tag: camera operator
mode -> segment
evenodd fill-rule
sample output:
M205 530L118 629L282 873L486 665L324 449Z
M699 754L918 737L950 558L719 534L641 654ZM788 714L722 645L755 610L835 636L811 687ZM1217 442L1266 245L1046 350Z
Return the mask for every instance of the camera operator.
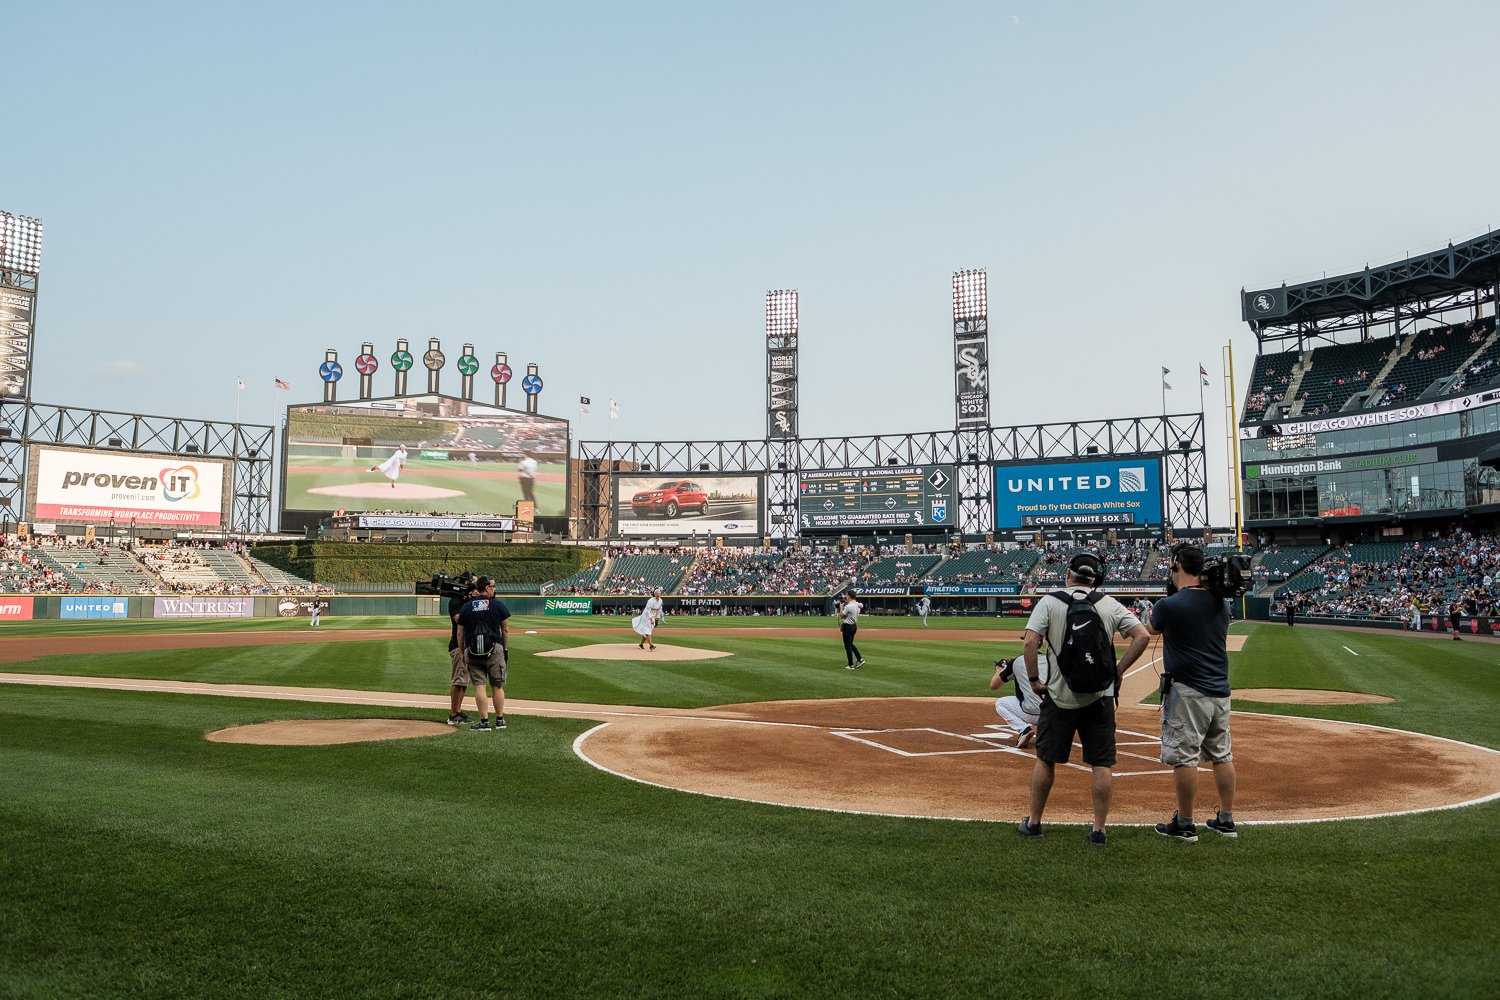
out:
M1226 645L1230 617L1221 573L1220 578L1206 579L1206 560L1203 548L1184 542L1171 551L1169 596L1156 603L1148 627L1151 634L1164 636L1161 720L1161 761L1173 768L1177 809L1170 822L1155 824L1158 834L1186 842L1197 842L1197 829L1193 816L1200 756L1211 764L1219 798L1219 811L1204 824L1222 836L1237 837L1232 813L1235 785L1229 721L1230 693Z
M456 592L449 597L447 608L451 623L450 641L448 647L451 671L450 688L450 715L446 722L451 726L461 726L472 721L461 709L462 701L468 686L468 668L458 638L458 620L459 614L476 593L474 577L469 573L464 573L455 580L462 593Z
M470 732L487 732L507 729L504 713L504 688L507 673L509 609L495 597L495 582L491 577L481 576L475 582L476 595L460 611L457 621L457 628L460 651L466 661L470 682L475 688L476 706L482 718L470 727ZM484 699L484 689L487 682L490 688L491 699L496 715L492 727Z

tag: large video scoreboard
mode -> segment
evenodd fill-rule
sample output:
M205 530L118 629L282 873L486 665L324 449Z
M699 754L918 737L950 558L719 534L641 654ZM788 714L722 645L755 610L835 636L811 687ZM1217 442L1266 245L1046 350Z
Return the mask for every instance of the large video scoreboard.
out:
M800 474L798 506L800 528L804 531L835 530L949 528L956 523L958 511L954 466L943 464L859 469L805 471Z

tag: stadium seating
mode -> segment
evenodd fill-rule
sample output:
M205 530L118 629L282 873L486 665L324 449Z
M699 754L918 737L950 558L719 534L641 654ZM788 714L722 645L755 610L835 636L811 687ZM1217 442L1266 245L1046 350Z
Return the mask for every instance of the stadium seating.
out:
M649 554L636 554L622 556L614 560L608 568L608 575L599 588L604 593L637 593L657 587L670 592L693 560L691 551L685 550L681 555Z
M738 595L762 592L768 576L786 555L778 550L769 552L751 549L725 547L710 549L701 553L677 588L678 592L684 594L731 594Z
M830 548L799 548L788 553L782 561L774 567L764 580L764 592L791 594L830 594L849 585L855 578L862 564L874 555L863 548L844 549Z
M1000 551L989 549L974 549L946 561L935 567L922 582L930 586L1017 583L1033 567L1039 557L1035 551L1028 549L1015 549Z
M1282 399L1287 393L1291 379L1291 373L1300 358L1295 352L1257 356L1252 370L1242 420L1252 421L1261 419L1270 405Z
M1395 348L1394 339L1385 339L1320 347L1312 352L1310 366L1301 378L1299 394L1303 401L1301 415L1308 416L1336 412L1356 393L1373 387L1375 378Z
M296 576L253 557L248 557L250 563L254 569L274 592L290 592L316 589L317 585L300 577Z
M1417 399L1434 381L1456 373L1479 346L1468 339L1479 331L1475 326L1465 325L1425 329L1414 336L1405 355L1397 362L1383 382L1386 390L1381 401L1385 403L1399 403Z
M567 577L544 584L539 592L543 594L570 593L590 593L597 589L600 575L606 564L606 560L600 560L587 567L581 569Z
M920 579L944 558L940 555L930 554L889 556L872 561L861 569L855 584L857 588L871 587L909 586Z
M1308 545L1304 546L1273 546L1261 552L1252 570L1252 578L1257 586L1282 583L1314 562L1330 549L1327 545Z

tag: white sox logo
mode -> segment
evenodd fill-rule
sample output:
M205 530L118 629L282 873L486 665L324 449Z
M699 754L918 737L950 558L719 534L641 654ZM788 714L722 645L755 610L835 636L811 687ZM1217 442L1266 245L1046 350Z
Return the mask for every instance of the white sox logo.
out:
M959 371L968 381L970 389L982 389L986 387L987 373L981 366L981 360L978 347L962 347L958 355Z
M790 434L792 428L785 411L777 411L775 414L775 424L778 431L786 434Z
M1256 311L1261 312L1268 312L1272 310L1274 302L1271 296L1262 292L1256 296L1253 301L1253 306Z

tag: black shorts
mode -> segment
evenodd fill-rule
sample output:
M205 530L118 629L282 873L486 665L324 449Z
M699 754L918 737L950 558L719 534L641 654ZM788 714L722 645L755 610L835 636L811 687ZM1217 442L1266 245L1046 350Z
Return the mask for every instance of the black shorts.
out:
M1066 763L1069 759L1074 735L1078 735L1083 749L1082 754L1085 764L1096 767L1113 767L1116 761L1115 709L1112 698L1106 697L1077 710L1060 708L1049 698L1043 699L1037 727L1035 750L1038 760L1054 764Z

